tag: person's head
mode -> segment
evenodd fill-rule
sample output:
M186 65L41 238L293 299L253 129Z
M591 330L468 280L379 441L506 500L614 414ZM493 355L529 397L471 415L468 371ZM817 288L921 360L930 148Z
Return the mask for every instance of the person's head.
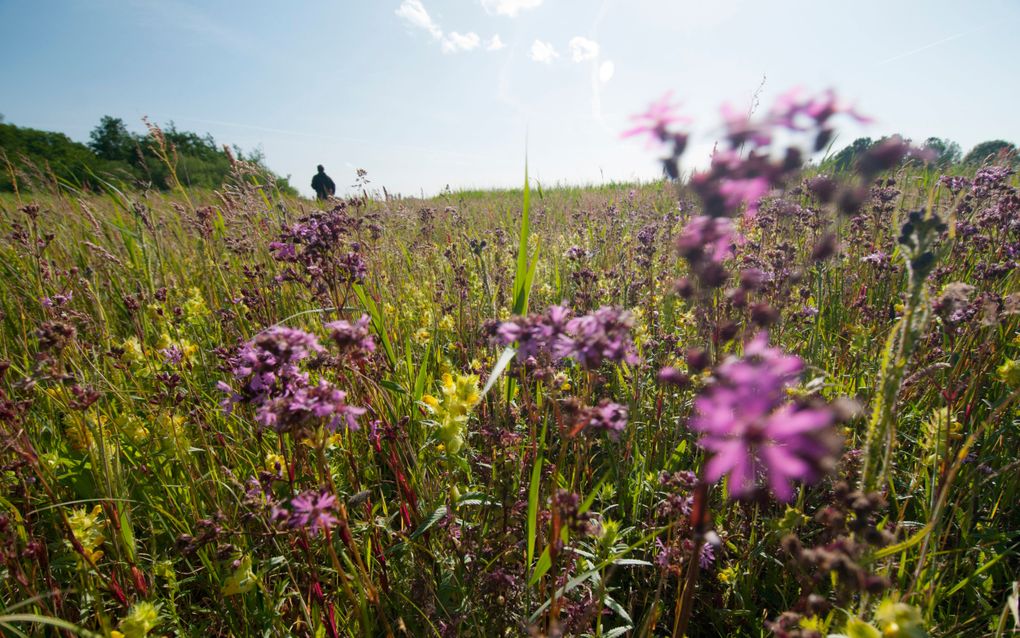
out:
M324 173L324 169L323 165L318 165L317 167L317 171L320 173Z

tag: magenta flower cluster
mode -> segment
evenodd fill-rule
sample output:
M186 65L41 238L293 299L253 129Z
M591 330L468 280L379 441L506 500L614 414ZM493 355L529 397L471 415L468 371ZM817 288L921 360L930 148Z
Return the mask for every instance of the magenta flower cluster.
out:
M290 501L290 512L278 511L275 518L285 520L289 527L307 529L313 536L322 531L328 531L340 521L335 514L337 510L337 497L324 490L309 490L297 495Z
M794 482L810 483L820 478L822 465L832 452L826 435L835 421L834 411L829 407L800 405L789 400L786 392L797 380L803 368L803 360L768 345L767 336L763 331L747 344L742 357L730 357L715 370L715 380L695 400L695 412L689 426L701 434L699 444L712 455L705 466L704 479L712 483L728 475L730 496L738 498L751 496L758 491L760 479L765 479L769 489L779 501L792 500Z
M366 314L352 323L345 320L340 320L325 324L325 327L329 332L331 338L338 348L340 355L353 361L360 362L367 360L375 350L375 343L369 329L370 319Z
M228 412L237 402L254 406L257 421L260 426L282 432L297 433L320 422L333 431L342 426L357 430L357 417L366 411L346 404L346 394L324 379L313 385L307 373L300 369L298 362L325 351L314 335L293 328L275 327L261 333L242 347L233 361L233 376L242 383L239 393L221 381L218 388L230 394L223 404Z
M348 242L347 237L353 233L358 224L341 206L329 212L316 212L302 218L291 226L285 226L278 241L269 243L269 247L275 259L283 262L300 264L311 277L338 277L345 281L361 282L367 274L367 267L360 253L361 245L357 242Z
M563 306L552 306L543 314L536 314L504 322L496 328L496 340L503 345L517 344L519 358L524 360L546 351L556 360L571 358L587 369L598 368L604 361L636 363L637 358L631 336L633 321L630 313L611 307L603 307L591 314L573 317L571 311Z

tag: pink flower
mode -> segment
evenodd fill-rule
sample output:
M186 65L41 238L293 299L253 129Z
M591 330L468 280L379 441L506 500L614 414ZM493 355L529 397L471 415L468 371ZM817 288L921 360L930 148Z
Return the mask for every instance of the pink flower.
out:
M764 477L771 492L782 502L793 499L793 482L812 483L820 477L822 464L832 452L825 435L835 420L834 412L827 406L804 406L787 401L786 391L798 378L804 364L800 359L768 346L766 333L761 333L746 346L743 358L730 357L715 372L716 381L695 400L695 414L690 423L691 428L701 433L699 444L712 455L704 468L704 480L715 482L728 475L730 496L737 498L752 496L759 488L759 481Z
M671 103L672 92L667 92L657 101L652 103L644 113L633 115L630 119L640 124L623 132L620 137L630 137L645 134L650 135L654 140L664 142L668 140L670 124L679 123L690 123L690 119L676 113L680 103Z
M321 530L329 530L339 521L334 514L337 508L337 500L336 496L325 491L306 491L291 499L291 506L292 510L289 519L290 527L306 527L314 535Z

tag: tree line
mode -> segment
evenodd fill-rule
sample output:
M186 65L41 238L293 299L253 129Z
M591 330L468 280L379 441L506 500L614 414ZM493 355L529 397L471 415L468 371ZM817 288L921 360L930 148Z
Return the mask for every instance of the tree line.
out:
M219 188L229 177L234 159L257 165L263 171L274 178L282 191L296 194L287 179L274 174L265 165L263 154L259 151L245 152L236 146L229 151L208 134L204 135L178 129L172 122L165 127L151 127L146 134L131 133L121 118L104 116L91 132L87 144L74 141L64 134L22 127L0 121L0 191L24 190L28 190L54 179L79 188L96 189L102 180L138 188L169 189L174 185L170 167L159 152L161 143L167 149L177 178L184 186L200 188Z
M1014 144L1003 140L990 140L979 143L964 155L959 144L947 138L929 137L920 146L925 163L932 168L945 169L957 165L968 167L976 167L989 162L1009 163L1015 166L1019 164L1017 148ZM869 137L861 137L823 161L822 166L836 171L849 170L858 158L871 148L890 138L886 137L875 140Z

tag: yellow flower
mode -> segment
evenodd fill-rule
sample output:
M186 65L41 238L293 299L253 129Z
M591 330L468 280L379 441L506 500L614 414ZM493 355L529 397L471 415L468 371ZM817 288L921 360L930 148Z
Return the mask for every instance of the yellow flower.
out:
M281 474L286 467L286 463L284 457L278 454L270 453L265 456L265 469L272 474Z
M1020 362L1012 359L1008 359L1001 365L997 369L997 374L1000 380L1004 382L1007 386L1012 387L1020 386Z
M123 341L120 347L124 351L120 359L130 364L139 363L143 361L145 356L141 343L137 337L131 337Z
M413 340L420 345L422 345L428 342L430 338L430 334L428 330L424 328L420 328L422 329L417 330L412 337Z
M247 593L253 589L257 583L257 577L252 568L252 560L250 556L244 556L241 560L239 566L226 578L220 592L225 596L230 596Z
M104 442L108 439L107 425L110 419L104 414L98 413L94 408L90 408L85 414L84 420L76 420L65 427L64 434L73 449L80 452L86 452L96 447L94 434L98 434ZM104 446L108 451L110 447Z
M438 325L439 329L445 331L449 332L454 330L455 326L455 320L451 315L447 314L441 318Z
M189 291L189 295L185 302L181 305L185 319L190 325L197 325L203 322L209 311L201 294L201 292L198 288L192 287Z
M75 509L68 517L68 523L75 538L84 550L90 561L94 563L101 559L104 554L101 548L105 541L104 529L107 523L101 520L102 510L101 505L97 505L90 511L83 507Z
M186 418L180 415L173 415L164 413L159 415L156 421L156 425L159 431L159 437L165 448L169 448L186 449L190 447L190 441L188 438L186 428Z
M445 450L452 454L457 454L464 444L464 434L471 411L480 402L479 377L473 374L468 375L444 373L441 382L442 400L430 395L423 396L422 401L430 412L435 415L439 427L437 435Z
M119 625L120 631L125 638L144 638L153 629L159 624L159 606L153 604L145 601L141 601L132 606L127 616L122 619Z
M731 584L736 581L737 571L735 567L731 565L729 565L718 571L717 577L720 582L727 585Z
M880 603L875 613L875 619L882 631L882 635L887 638L927 638L927 633L923 625L923 621L920 610L916 607L907 604L886 599Z
M134 415L128 414L121 414L116 417L115 422L117 429L133 443L137 445L146 441L149 437L149 431L140 419Z

